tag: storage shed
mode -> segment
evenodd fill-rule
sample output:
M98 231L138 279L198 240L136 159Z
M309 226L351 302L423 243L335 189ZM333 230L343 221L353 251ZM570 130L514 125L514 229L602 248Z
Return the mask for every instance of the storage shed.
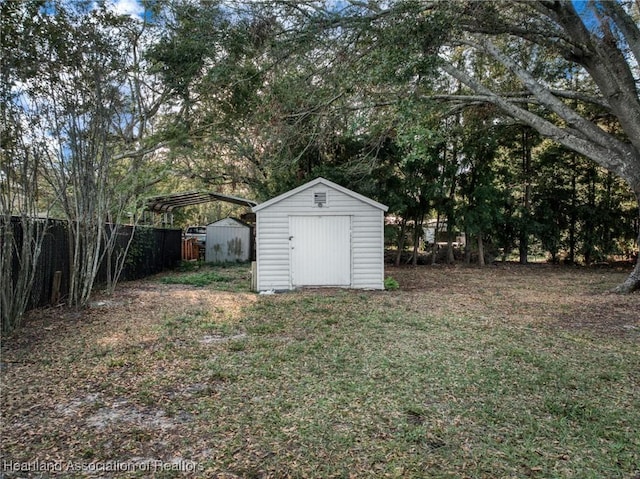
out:
M257 286L258 291L275 290L287 290L308 286L330 286L369 289L383 289L384 275L384 213L388 208L384 205L323 178L318 178L312 181L252 208L256 214Z
M251 231L251 227L243 222L232 218L226 218L207 225L206 230L205 257L206 262L222 263L223 262L240 262L251 260L252 244L253 241Z

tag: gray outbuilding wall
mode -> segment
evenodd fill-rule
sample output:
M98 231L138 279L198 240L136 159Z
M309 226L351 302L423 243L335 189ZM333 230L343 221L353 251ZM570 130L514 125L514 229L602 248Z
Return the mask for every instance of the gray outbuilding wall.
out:
M214 263L233 262L243 262L251 260L251 245L252 239L250 226L233 218L226 218L207 225L207 230L205 248L205 261Z

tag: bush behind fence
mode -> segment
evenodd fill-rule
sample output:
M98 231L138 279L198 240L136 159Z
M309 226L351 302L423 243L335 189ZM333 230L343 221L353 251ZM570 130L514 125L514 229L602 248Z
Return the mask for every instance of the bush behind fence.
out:
M158 273L177 266L181 259L181 230L171 229L160 229L143 226L137 226L129 249L120 280L132 280ZM59 292L62 300L69 294L69 272L71 261L71 252L69 246L69 229L66 221L48 219L47 224L47 230L37 264L34 284L28 309L44 306L50 303L52 295L53 281L56 270L62 273ZM117 240L114 252L123 251L129 240L133 227L128 225L117 225ZM22 226L20 217L12 217L11 221L17 245L22 242ZM96 286L99 287L107 283L107 273L106 264L104 260L96 279ZM13 258L13 271L15 282L20 265L16 251Z

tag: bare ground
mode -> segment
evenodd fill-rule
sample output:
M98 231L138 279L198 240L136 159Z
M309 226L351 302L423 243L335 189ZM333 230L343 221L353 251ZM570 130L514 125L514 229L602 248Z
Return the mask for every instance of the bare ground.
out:
M481 314L516 322L543 322L549 327L584 329L599 334L635 337L640 326L640 293L621 296L610 291L627 277L628 271L621 269L592 269L535 264L527 266L508 264L481 268L457 266L386 267L385 274L398 280L401 289L393 294L392 302L413 303L424 311ZM61 308L45 308L28 313L24 326L15 334L4 340L3 353L5 361L29 348L34 350L42 342L48 350L64 336L72 334L79 339L101 337L97 343L105 345L125 339L134 328L138 341L140 332L150 334L146 329L172 313L191 310L207 310L222 319L235 318L242 314L242 310L259 299L255 294L223 291L160 283L154 277L122 284L112 296L96 294L89 309L79 312ZM311 290L312 294L331 294L333 290Z
M630 272L622 268L600 268L564 267L542 264L527 265L505 264L482 269L462 266L447 266L404 268L387 268L386 274L397 278L405 295L401 298L414 297L417 302L423 304L426 296L430 305L440 311L480 314L510 322L529 322L552 328L577 329L600 335L614 335L637 340L640 330L640 293L620 295L611 292L612 288L623 281Z
M188 384L176 380L190 359L163 358L159 351L174 341L161 326L183 314L195 315L206 312L212 320L226 325L241 317L244 311L260 301L260 296L246 292L235 292L160 283L156 278L121 284L114 296L96 296L90 308L79 312L57 307L30 312L21 330L3 339L1 364L2 394L2 459L14 461L44 460L65 457L83 458L90 461L112 446L112 456L131 462L152 461L162 458L176 464L186 461L202 461L212 454L203 441L190 442L186 451L184 439L192 428L193 411L188 408L190 398L216 393L216 383L195 382ZM482 269L458 266L387 268L386 275L394 277L400 284L399 291L367 293L371 300L391 309L401 304L404 311L481 317L495 326L512 323L582 334L591 337L615 338L634 343L640 341L640 294L621 296L607 292L626 277L627 271L611 269L595 270L537 265L533 266L501 265ZM159 397L151 390L145 401L145 383L151 376L170 386ZM240 335L221 336L200 331L197 340L202 344L241 339ZM188 405L179 412L172 411L170 405L180 397ZM297 293L307 295L334 294L330 289Z

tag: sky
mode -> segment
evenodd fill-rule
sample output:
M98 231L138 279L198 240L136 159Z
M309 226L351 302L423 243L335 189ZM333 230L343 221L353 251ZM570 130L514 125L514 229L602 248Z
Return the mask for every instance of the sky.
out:
M112 5L113 11L119 14L131 16L141 18L144 13L144 9L140 3L136 0L110 0L108 3Z

